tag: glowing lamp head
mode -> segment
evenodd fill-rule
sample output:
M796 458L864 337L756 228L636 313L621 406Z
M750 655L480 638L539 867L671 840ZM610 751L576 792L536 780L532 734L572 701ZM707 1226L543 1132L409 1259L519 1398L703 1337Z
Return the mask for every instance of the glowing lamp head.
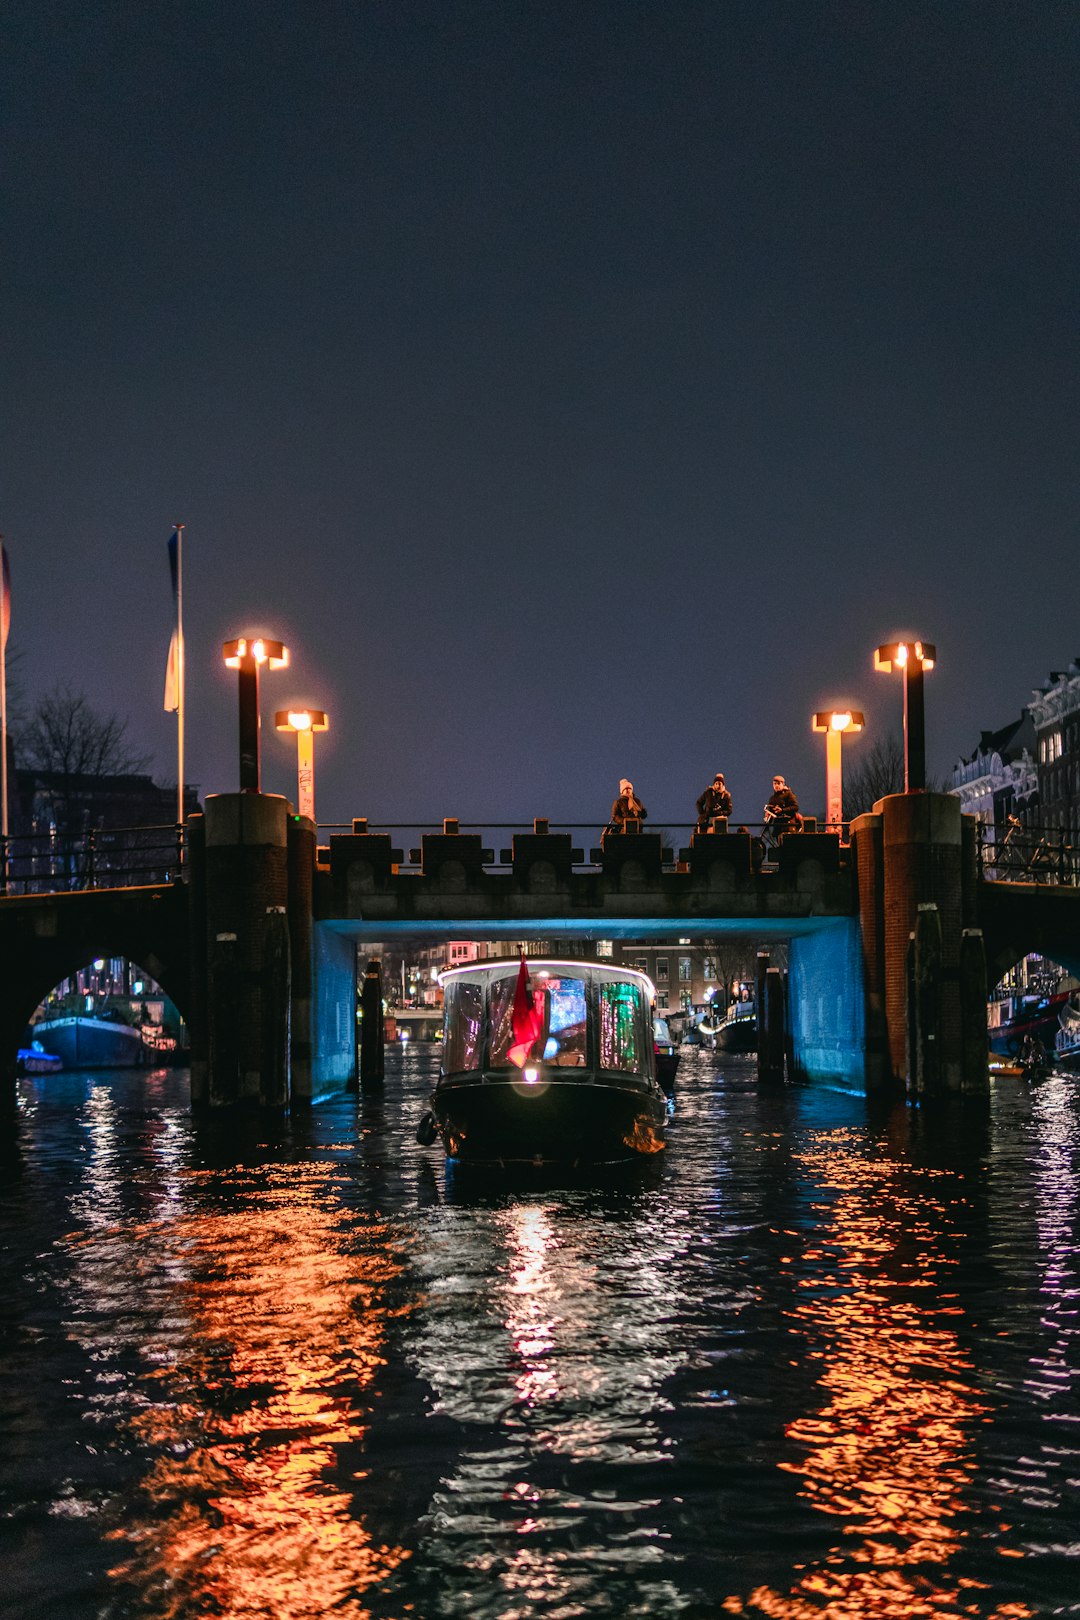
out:
M289 709L275 712L275 726L277 730L302 732L306 731L319 732L327 730L329 724L328 717L325 711Z
M910 664L918 664L924 672L933 668L936 657L936 649L934 645L917 640L910 643L904 642L881 645L874 651L874 670L888 673L896 669L902 671Z
M535 1085L539 1079L537 1067L529 1066L523 1069L523 1079L526 1084L531 1085Z
M241 668L244 661L249 658L257 665L265 664L272 670L287 667L289 660L288 648L281 643L264 637L241 637L224 643L223 654L225 665L230 668Z
M864 725L864 717L861 712L849 710L819 712L812 715L812 729L816 732L856 733L862 730Z

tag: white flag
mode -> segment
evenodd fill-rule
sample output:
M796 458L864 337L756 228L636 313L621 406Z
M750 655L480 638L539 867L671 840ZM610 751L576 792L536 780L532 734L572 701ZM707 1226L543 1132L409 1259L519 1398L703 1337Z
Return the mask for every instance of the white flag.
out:
M164 693L164 710L171 712L178 711L180 704L180 692L179 647L177 630L173 630L168 655Z

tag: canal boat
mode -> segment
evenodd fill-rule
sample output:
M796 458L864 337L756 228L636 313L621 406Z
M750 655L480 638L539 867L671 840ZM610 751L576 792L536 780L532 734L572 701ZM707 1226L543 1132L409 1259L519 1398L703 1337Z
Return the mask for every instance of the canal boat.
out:
M668 1103L657 1079L653 1017L656 991L644 973L597 963L522 958L519 964L506 960L451 969L439 977L444 993L444 1033L440 1076L416 1135L425 1146L439 1137L452 1160L494 1164L598 1163L647 1157L663 1148Z
M729 1053L749 1053L757 1050L756 1004L751 1001L736 1001L730 1006L724 1018L710 1030L713 1049Z
M1048 1049L1054 1049L1062 1015L1066 1010L1069 999L1069 991L1047 995L1027 995L1014 1005L1011 1016L989 1029L989 1044L991 1052L1012 1057L1018 1056L1027 1035L1037 1036Z
M664 1017L654 1017L653 1025L657 1078L661 1088L667 1096L673 1096L680 1057L679 1047L674 1041L668 1022Z
M34 1036L60 1058L65 1069L136 1067L143 1061L143 1044L141 1031L118 1018L106 1016L77 1015L58 1016L39 1021L33 1028Z

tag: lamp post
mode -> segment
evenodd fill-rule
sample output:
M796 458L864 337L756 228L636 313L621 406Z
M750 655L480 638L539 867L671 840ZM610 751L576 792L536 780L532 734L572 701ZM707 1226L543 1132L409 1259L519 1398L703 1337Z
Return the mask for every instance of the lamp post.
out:
M298 787L298 809L300 814L314 821L315 817L314 790L314 755L313 732L328 730L328 715L324 711L291 709L275 712L275 724L277 731L295 731L297 743Z
M260 637L241 637L223 644L223 655L226 666L239 670L239 744L240 792L260 792L259 705L259 670L264 663L272 670L285 667L289 660L288 649L279 642Z
M936 648L931 644L917 641L880 645L874 653L874 669L885 672L901 669L904 677L904 734L905 792L923 791L926 781L923 673L933 668L936 660Z
M812 715L812 730L826 735L827 798L826 828L841 832L843 821L842 790L842 735L860 732L864 727L864 717L862 713L851 710L819 712Z

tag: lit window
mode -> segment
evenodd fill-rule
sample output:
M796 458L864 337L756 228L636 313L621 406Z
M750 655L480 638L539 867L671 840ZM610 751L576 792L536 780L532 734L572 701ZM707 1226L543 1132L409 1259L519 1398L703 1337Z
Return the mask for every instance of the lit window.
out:
M668 960L666 956L662 957L658 956L656 960L656 977L658 981L668 979Z
M714 981L716 977L715 963L713 958L705 957L703 964L703 977L705 981Z
M443 1072L448 1074L474 1070L480 1068L480 1042L482 999L481 985L473 982L458 980L448 983L445 1000L445 1028L446 1036L443 1055Z
M691 979L691 958L687 957L679 957L679 981L688 983Z
M637 985L632 983L603 983L600 988L600 1059L602 1068L637 1073L641 1071L642 1035L642 1000Z
M613 942L608 940L600 940L596 942L596 954L598 958L613 958Z
M540 1018L540 1031L530 1055L534 1061L542 1056L545 1061L561 1067L584 1067L586 1060L586 990L584 981L577 978L540 978L534 975L529 982L534 1007ZM492 983L490 987L490 1062L492 1067L507 1067L510 1063L509 1052L513 1042L513 1006L519 974L515 973Z

